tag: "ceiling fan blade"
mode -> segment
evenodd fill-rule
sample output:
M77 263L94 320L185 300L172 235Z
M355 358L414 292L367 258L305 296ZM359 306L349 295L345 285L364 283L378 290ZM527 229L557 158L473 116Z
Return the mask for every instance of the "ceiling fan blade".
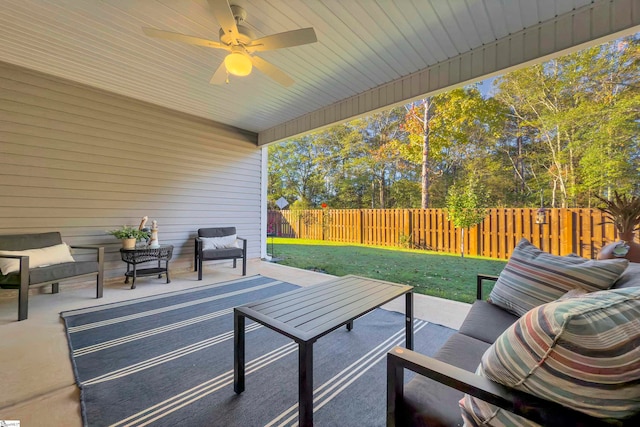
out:
M143 27L142 30L147 36L182 42L190 44L222 49L229 50L229 47L219 42L172 32L145 27Z
M228 0L208 0L209 5L217 21L226 35L230 33L236 44L239 36L235 18L231 10Z
M246 49L253 51L261 51L277 49L302 45L317 42L316 34L313 28L304 28L275 34L263 37L252 41Z
M219 85L221 85L227 82L227 73L225 65L223 61L216 71L212 77L210 81L210 84Z
M286 87L293 85L296 82L289 76L277 67L259 57L255 56L250 56L252 62L255 67L259 70L278 83Z

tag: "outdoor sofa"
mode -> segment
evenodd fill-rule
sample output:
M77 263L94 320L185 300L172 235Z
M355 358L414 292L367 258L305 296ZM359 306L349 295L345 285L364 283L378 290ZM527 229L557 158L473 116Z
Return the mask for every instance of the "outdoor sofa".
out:
M101 298L103 294L103 270L104 248L97 246L68 246L64 244L60 232L46 232L48 233L28 234L0 235L0 289L19 289L18 320L28 319L28 300L30 288L48 285L52 285L52 293L59 293L59 281L96 276L96 298ZM70 249L82 249L89 250L95 253L95 260L81 261L76 261L72 255Z
M580 286L577 292L563 270L556 273L563 285L553 289L546 298L572 291L546 304L540 304L525 313L527 305L518 306L523 296L514 294L509 286L497 290L500 281L521 286L520 280L532 280L534 287L554 280L550 265L560 259L602 266L601 261L588 261L575 256L559 257L542 253L527 241L520 243L500 276L479 275L477 281L477 298L461 327L432 358L401 347L393 348L387 355L387 426L395 426L526 425L561 426L640 425L639 407L640 403L640 331L640 264L632 263L627 267L627 260L609 260L605 265L614 280L602 291ZM483 300L482 285L485 280L498 280L490 296L494 303ZM505 296L516 299L516 304L505 309ZM415 376L404 385L406 370L416 372ZM580 279L601 276L588 270ZM538 277L532 268L538 268L542 276Z

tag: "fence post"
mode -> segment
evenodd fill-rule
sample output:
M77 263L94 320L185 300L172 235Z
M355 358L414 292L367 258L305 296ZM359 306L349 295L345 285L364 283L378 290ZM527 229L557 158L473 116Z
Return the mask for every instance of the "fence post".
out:
M571 253L575 253L575 237L574 214L567 209L562 213L561 226L560 244L561 250L561 255L566 255Z
M358 242L358 243L363 244L363 216L364 214L363 209L358 209L357 222Z

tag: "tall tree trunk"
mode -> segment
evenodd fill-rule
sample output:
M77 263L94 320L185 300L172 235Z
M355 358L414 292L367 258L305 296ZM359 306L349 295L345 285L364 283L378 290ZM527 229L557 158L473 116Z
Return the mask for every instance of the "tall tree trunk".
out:
M523 194L526 192L524 174L525 173L524 169L523 146L522 136L518 134L517 141L517 166L519 170L520 184L520 193Z
M423 115L423 141L422 160L421 183L421 207L424 209L429 208L430 200L429 194L430 176L429 140L430 126L429 126L431 102L431 97L424 99L423 108L424 108Z

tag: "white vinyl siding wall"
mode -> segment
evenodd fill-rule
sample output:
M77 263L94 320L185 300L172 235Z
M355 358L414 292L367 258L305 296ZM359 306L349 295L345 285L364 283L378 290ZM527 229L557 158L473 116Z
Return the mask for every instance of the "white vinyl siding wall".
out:
M175 245L171 269L189 269L193 262L193 241L197 228L215 226L236 226L239 235L248 239L248 257L260 257L261 191L262 150L257 145L257 135L195 117L0 62L0 234L30 233L60 231L68 244L98 244L106 247L106 278L121 275L125 267L119 255L120 242L105 232L125 224L137 226L144 215L158 222L160 243Z

